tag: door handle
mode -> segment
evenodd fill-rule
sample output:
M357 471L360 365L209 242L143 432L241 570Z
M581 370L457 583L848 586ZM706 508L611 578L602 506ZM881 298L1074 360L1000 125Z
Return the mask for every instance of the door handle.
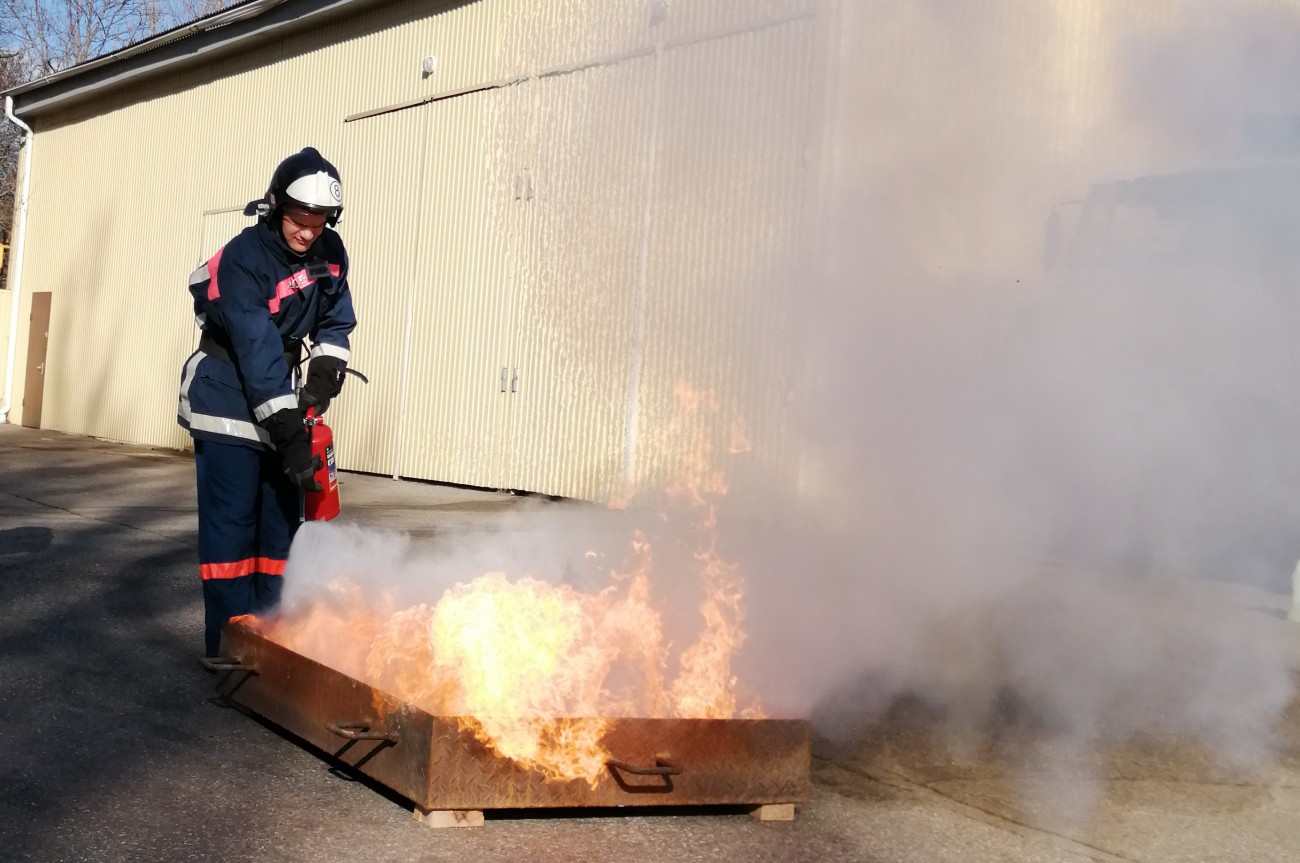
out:
M507 387L507 377L508 367L502 367L500 375L500 392L505 394Z
M511 393L517 393L518 376L518 371L515 367L512 377L510 388Z

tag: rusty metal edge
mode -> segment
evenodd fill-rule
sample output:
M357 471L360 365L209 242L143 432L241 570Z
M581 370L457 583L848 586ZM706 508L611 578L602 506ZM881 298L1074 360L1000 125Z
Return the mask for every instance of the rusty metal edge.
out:
M623 775L615 766L594 790L584 780L545 781L537 773L496 755L464 729L457 717L437 716L263 637L243 621L227 623L223 642L240 666L253 669L220 676L218 686L232 703L255 714L343 762L425 810L714 806L806 803L811 797L811 722L795 719L713 719L613 718L609 736L631 738L635 749L648 734L690 746L692 740L711 737L729 748L748 749L774 742L776 751L746 755L741 766L728 771L711 762L686 779L687 794L668 776L653 776L660 785L642 782L649 777ZM387 704L387 717L368 716L375 728L373 742L342 741L328 725L366 719L359 716L325 716L318 707L316 714L263 678L259 663L275 677L282 664L298 669L297 681L316 681L314 692L345 691L359 704ZM622 753L611 761L655 761L659 753Z

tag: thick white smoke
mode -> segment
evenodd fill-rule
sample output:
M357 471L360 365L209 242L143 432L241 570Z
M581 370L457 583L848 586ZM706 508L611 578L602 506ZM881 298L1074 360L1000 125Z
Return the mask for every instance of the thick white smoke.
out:
M929 702L964 733L993 730L1014 709L1082 746L1149 733L1190 732L1233 761L1267 751L1271 723L1293 695L1282 623L1257 607L1261 596L1285 594L1300 548L1300 414L1295 277L1300 250L1300 98L1294 87L1300 7L1290 3L1187 2L1154 4L850 3L838 119L838 183L825 219L804 406L805 488L785 545L768 537L751 561L751 674L761 674L773 701L815 708L826 732L862 731L901 695Z
M835 110L825 118L835 161L815 252L763 286L774 303L807 311L802 383L792 386L800 488L785 489L779 524L723 516L722 551L746 574L747 642L737 672L775 715L813 715L828 735L864 731L899 697L919 698L945 716L958 737L983 734L1020 715L1080 748L1141 734L1191 733L1234 762L1266 752L1273 720L1293 695L1282 622L1251 606L1284 592L1300 549L1300 350L1296 348L1300 243L1300 7L1288 2L869 2L845 3ZM410 586L411 601L434 601L444 588L494 569L600 588L636 526L670 539L664 560L690 561L691 531L678 520L567 509L526 513L490 534L443 538L427 553L358 531L308 527L295 547L290 576L384 573ZM686 566L657 565L657 591L688 639L700 597Z

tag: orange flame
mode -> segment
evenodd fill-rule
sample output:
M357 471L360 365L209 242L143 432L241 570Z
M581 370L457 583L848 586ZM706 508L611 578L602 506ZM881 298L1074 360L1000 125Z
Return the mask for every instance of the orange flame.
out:
M671 499L685 503L697 527L695 564L705 595L700 607L704 626L695 643L680 652L673 681L664 679L670 652L652 596L653 548L644 533L634 531L626 557L604 590L592 594L526 577L511 580L503 573L490 573L447 590L435 606L419 605L395 611L390 596L369 603L356 584L336 580L319 600L261 624L263 635L303 654L319 658L381 691L436 715L454 717L499 754L541 774L547 780L583 779L594 786L605 774L609 755L600 744L613 716L729 718L736 714L736 680L730 660L745 638L741 625L743 578L716 548L717 499L727 491L723 472L711 466L710 428L717 428L718 401L714 393L677 386L682 427L675 439L689 441L680 477L668 488ZM736 447L744 426L732 425L730 450ZM741 712L748 718L763 715L753 706Z
M684 498L696 512L699 538L695 558L705 594L700 610L706 626L696 643L681 653L678 673L671 687L670 696L676 716L683 717L729 718L734 715L736 678L731 673L730 658L744 641L741 605L743 582L736 567L722 559L717 550L717 498L727 493L723 472L712 467L709 429L717 423L707 421L698 427L687 453L685 467L677 481L669 486L670 497ZM700 393L679 382L675 391L683 415L689 417L702 409L715 416L720 410L713 392ZM731 450L738 444L737 434L743 435L743 424L736 422L731 427Z
M291 616L278 616L265 621L259 629L265 637L301 654L313 657L329 657L331 666L350 676L363 677L370 645L378 630L378 622L382 616L356 583L343 579L337 579L327 585L325 593L302 609L296 609Z
M448 591L435 609L430 624L431 676L454 687L455 695L450 706L453 715L472 718L476 731L504 755L555 778L599 776L607 758L597 745L607 726L603 720L563 726L564 741L550 740L560 730L556 718L587 714L599 704L600 687L610 660L595 642L593 606L599 599L529 578L510 583L502 573L492 573Z

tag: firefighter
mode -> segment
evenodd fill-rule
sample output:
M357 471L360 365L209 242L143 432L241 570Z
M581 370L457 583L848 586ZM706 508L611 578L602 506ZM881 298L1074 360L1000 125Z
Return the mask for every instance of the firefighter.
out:
M278 603L290 544L301 520L303 492L321 490L313 478L321 459L313 456L303 414L308 406L322 414L340 391L350 353L349 336L356 323L348 283L348 257L335 227L344 207L339 172L315 148L306 148L280 162L262 199L250 203L244 214L259 217L193 273L188 284L201 334L198 348L185 362L181 375L178 421L194 438L198 501L198 547L205 612L205 656L219 655L221 626L234 615L266 612ZM312 343L304 382L298 371L304 338Z

